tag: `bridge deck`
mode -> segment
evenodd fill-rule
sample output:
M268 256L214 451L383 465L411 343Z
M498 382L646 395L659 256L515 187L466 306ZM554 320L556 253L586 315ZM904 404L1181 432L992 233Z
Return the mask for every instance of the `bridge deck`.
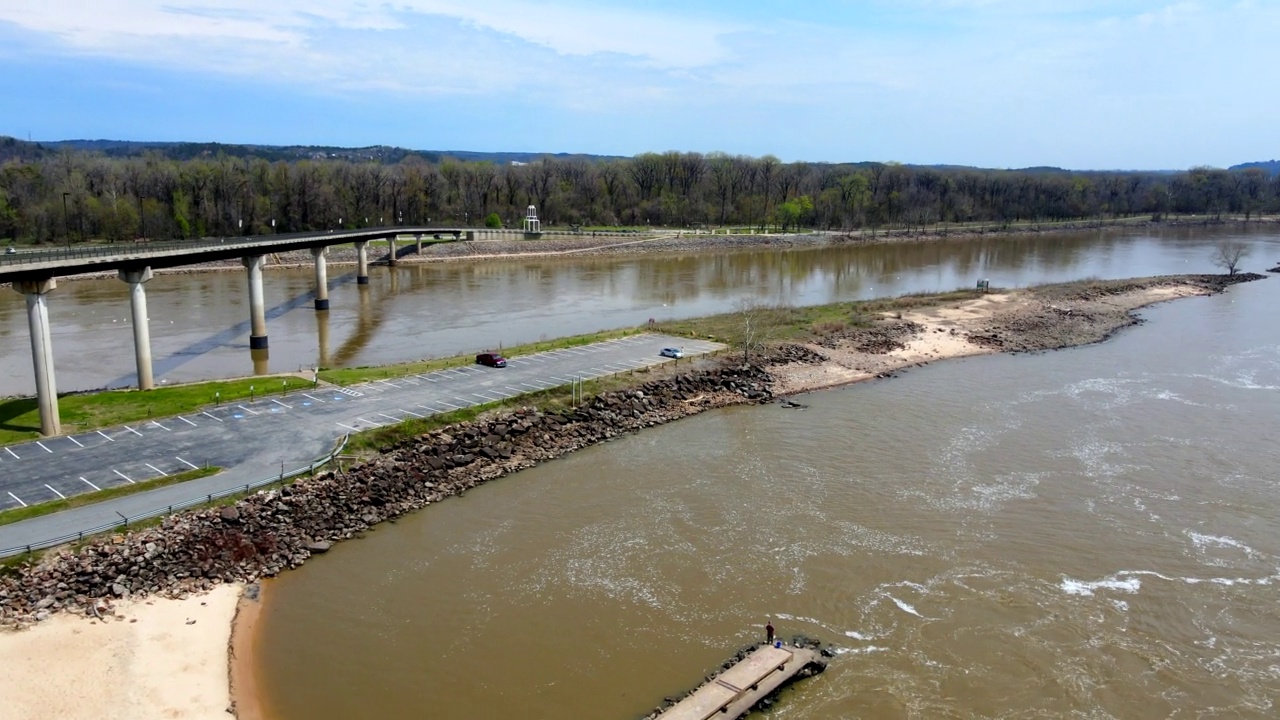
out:
M711 718L725 718L731 720L740 716L787 681L804 667L819 657L814 650L803 648L763 646L757 649L742 660L658 716L658 720L707 720Z

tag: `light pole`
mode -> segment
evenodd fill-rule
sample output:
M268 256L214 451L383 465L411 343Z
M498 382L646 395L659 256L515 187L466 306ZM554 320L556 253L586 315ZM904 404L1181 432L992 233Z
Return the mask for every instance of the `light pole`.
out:
M68 248L70 248L71 244L69 229L67 205L67 199L70 193L64 191L62 194L64 213L64 232Z

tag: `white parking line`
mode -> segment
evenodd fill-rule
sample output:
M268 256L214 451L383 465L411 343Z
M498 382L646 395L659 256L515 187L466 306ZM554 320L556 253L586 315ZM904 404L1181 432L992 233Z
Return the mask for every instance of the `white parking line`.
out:
M526 392L510 386L504 386L506 389L512 391L512 393L517 394L521 394L525 392Z
M272 397L272 402L283 407L287 409L291 409L293 407L289 405L288 405L273 398Z
M113 439L100 430L97 431L97 433L107 440L114 443L114 439Z
M376 381L383 384L389 385L398 389L401 386L389 380L383 379Z
M536 385L528 383L521 383L521 385L538 390L544 389L550 386L545 384L541 385Z
M48 448L49 447L44 446L42 442L36 440L36 444L47 452L52 453L53 451Z
M239 408L256 416L256 415L261 414L248 408L243 405L237 405Z
M418 418L422 418L426 416L419 414L414 412L403 409L398 409L398 411L403 412Z
M339 426L351 431L355 432L359 432L358 428L350 426L340 422L336 422Z
M215 416L206 411L201 413L219 422L224 422L219 418Z
M356 420L367 423L376 427L382 427L384 424L371 421L366 419L362 417L357 417Z
M178 418L179 419L188 424L192 426L198 426L197 424L181 416L177 416Z
M427 375L419 375L418 377L433 383L438 383L439 381Z
M167 473L157 468L149 463L144 463L148 467L160 474L161 477L167 477Z
M409 383L413 385L421 385L420 381L414 380L409 376L405 376L400 379L404 382Z
M142 434L136 430L127 425L124 425L125 429L126 429L135 434L139 436L142 436Z
M468 400L455 396L454 395L454 399L464 403L463 407L467 407L477 404L473 401Z
M154 425L168 432L171 432L171 430L165 426L156 421L152 421L150 424Z
M56 494L62 499L66 499L66 496L59 491L48 484L44 486Z
M320 403L324 403L325 401L321 399L315 397L309 394L305 393L303 393L304 396L316 402Z
M12 498L19 503L24 507L28 507L27 503L23 501L11 492L8 492L11 498Z
M387 418L394 422L398 423L402 421L402 420L386 414L380 412L376 414L386 418Z
M67 436L67 439L71 441L80 447L84 448L84 445L82 444L73 437L71 436Z
M78 478L87 484L96 491L100 491L101 489L100 487L89 481L82 476Z
M117 470L113 469L113 472L130 483L131 484L136 484L135 481L130 478Z
M455 405L446 401L438 400L439 404L443 405L452 410L461 409L462 406Z
M180 457L175 456L176 459L185 464L190 468L198 470L199 467Z
M11 449L7 447L4 449L12 456L16 459L20 459L20 457Z

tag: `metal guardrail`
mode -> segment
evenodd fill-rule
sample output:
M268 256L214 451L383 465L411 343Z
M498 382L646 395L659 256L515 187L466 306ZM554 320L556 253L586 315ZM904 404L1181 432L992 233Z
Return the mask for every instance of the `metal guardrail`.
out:
M0 253L0 269L20 269L24 266L74 260L110 259L119 260L144 259L169 253L215 249L239 249L269 251L273 245L286 244L313 239L331 244L339 244L332 241L349 242L365 239L379 239L391 235L440 235L473 232L479 234L521 236L524 231L516 229L453 228L407 228L385 227L353 230L228 237L162 241L126 242L104 245L71 246L36 250L25 250L10 254ZM646 233L639 231L604 231L549 229L542 234L606 237L635 237Z
M350 438L349 434L343 436L339 444L326 456L313 462L306 466L261 480L215 493L208 494L190 500L131 516L122 516L122 520L59 537L11 548L0 549L0 558L22 554L83 540L94 535L118 529L128 529L129 523L172 514L177 511L211 503L215 500L233 495L249 492L256 489L283 482L306 473L313 473L317 469L331 462L340 455Z

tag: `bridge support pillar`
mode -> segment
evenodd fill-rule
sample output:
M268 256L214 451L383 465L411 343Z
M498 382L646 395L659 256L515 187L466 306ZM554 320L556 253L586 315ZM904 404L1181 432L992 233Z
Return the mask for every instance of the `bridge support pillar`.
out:
M244 257L242 261L248 272L251 329L250 340L250 350L267 349L268 343L265 316L265 306L263 292L262 270L264 263L264 255Z
M416 254L421 256L422 250L422 233L416 233L414 237L415 237L416 247Z
M149 390L154 388L152 360L149 333L149 319L144 284L152 278L152 272L149 266L141 269L122 269L118 271L118 278L130 285L130 301L135 350L136 365L139 390Z
M49 436L60 434L60 421L55 378L54 363L46 295L56 287L56 281L52 278L43 280L14 282L12 287L26 297L36 389L42 435Z
M326 246L310 248L314 259L316 289L314 302L315 310L320 311L329 310L329 304L327 282Z
M398 264L396 235L391 235L388 238L389 256L388 254L389 261L389 265L394 267Z
M354 243L357 253L357 285L365 285L369 284L368 268L368 241L357 241Z

